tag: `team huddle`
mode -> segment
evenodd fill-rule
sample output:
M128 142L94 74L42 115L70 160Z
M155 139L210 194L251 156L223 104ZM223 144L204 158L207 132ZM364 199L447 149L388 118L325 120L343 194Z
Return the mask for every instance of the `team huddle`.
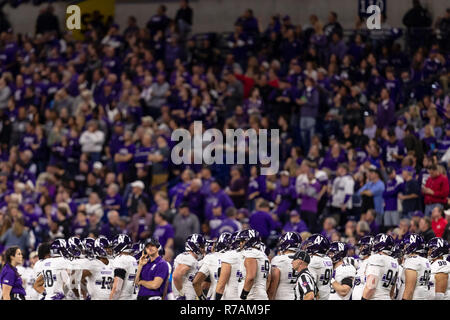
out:
M173 267L163 259L164 251L157 240L150 238L144 243L133 244L128 235L122 234L110 240L105 237L81 239L74 237L41 244L38 249L39 259L29 273L26 290L26 300L140 300L225 300L430 300L450 300L450 280L449 244L443 238L433 238L427 244L420 235L410 234L400 243L395 243L391 235L364 236L357 242L354 256L349 256L349 245L343 242L331 242L321 234L315 234L303 241L297 232L288 232L280 237L276 250L277 254L270 259L271 253L262 242L257 231L251 229L232 233L223 232L217 240L206 240L201 234L193 234L187 238L184 252L176 257ZM143 280L146 264L151 274L150 279Z

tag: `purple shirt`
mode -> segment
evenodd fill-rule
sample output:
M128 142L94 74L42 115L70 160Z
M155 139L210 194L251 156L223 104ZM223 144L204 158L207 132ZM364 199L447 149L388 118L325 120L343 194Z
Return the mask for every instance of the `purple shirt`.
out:
M172 238L173 240L174 236L174 231L173 227L169 224L167 224L163 226L157 226L153 234L153 237L159 241L162 247L164 247L169 239Z
M19 274L19 276L18 277L17 269L8 264L5 264L1 271L0 276L0 283L3 288L3 285L8 285L12 287L11 292L13 294L19 294L26 295L25 289L23 287L22 283L22 279Z
M154 290L148 289L141 285L137 296L158 296L162 297L164 293L165 283L166 280L169 275L169 270L167 262L159 256L153 261L148 261L142 268L140 276L140 279L146 281L151 281L158 277L163 278L163 283L158 289Z
M269 236L271 231L275 229L276 226L274 221L271 216L268 212L260 211L255 211L251 216L249 220L250 227L253 229L257 230L262 238L265 239Z
M225 210L229 207L235 206L234 205L231 199L223 190L220 190L216 193L209 193L208 197L206 198L205 209L204 211L205 215L205 219L209 220L214 218L213 212L213 208L219 206L221 206L222 210L222 216L224 216Z
M301 221L293 225L291 222L286 223L283 228L283 231L286 232L296 232L300 233L306 231L308 231L308 229L304 221Z

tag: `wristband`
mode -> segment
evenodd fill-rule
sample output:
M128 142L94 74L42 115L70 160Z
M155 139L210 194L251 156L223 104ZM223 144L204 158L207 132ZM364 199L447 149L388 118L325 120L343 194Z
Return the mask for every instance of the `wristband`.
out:
M362 297L361 300L369 300L367 299L366 299Z
M333 278L332 278L330 283L331 285L335 282L337 281Z
M223 295L224 294L216 293L215 300L221 300L221 299Z
M198 296L198 299L201 300L207 300L206 296L204 294L200 294L202 295Z
M244 288L241 293L240 297L242 300L246 300L249 293L249 291L245 291Z

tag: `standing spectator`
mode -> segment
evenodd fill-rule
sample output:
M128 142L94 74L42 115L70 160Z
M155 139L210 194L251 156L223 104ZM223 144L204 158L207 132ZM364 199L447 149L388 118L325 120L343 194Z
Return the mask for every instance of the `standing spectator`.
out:
M2 110L6 109L8 105L8 101L11 95L11 90L5 77L1 77L0 80L0 110Z
M377 114L376 123L378 130L383 128L388 127L395 125L396 121L395 114L395 106L394 102L390 98L390 94L388 88L383 88L380 94L381 100L379 104L377 110Z
M383 200L383 193L385 189L385 186L382 180L380 179L381 175L379 171L375 166L371 166L369 173L369 178L368 182L361 187L357 192L359 195L367 197L368 201L373 202L373 208L375 209L377 220L377 224L380 225L382 224L384 211Z
M58 225L61 229L65 239L68 239L71 235L71 224L72 226L71 220L71 216L70 209L68 205L64 203L62 203L58 205L57 212L57 223Z
M134 242L142 241L148 238L151 234L150 229L151 231L153 215L149 212L145 203L141 202L138 206L137 214L133 215L129 224L127 228Z
M230 207L226 209L225 214L226 217L215 231L216 231L214 235L210 236L213 238L218 238L223 232L227 232L234 233L234 232L242 230L242 224L237 220L238 210L237 211L235 207Z
M419 222L419 228L420 234L424 239L426 244L427 242L433 238L436 237L436 236L432 228L432 222L430 217L426 216L426 217L421 218Z
M159 31L160 31L164 34L170 22L170 17L169 19L166 15L167 7L164 5L160 5L157 10L157 14L151 17L146 26L148 28L150 32L152 37Z
M263 241L265 242L269 236L271 231L275 229L276 225L274 220L270 213L269 214L270 208L269 203L265 200L262 199L256 203L256 210L251 215L249 221L250 227L255 230L258 231Z
M290 175L288 171L281 171L280 174L280 179L273 193L273 200L276 205L275 212L283 223L287 221L290 217L286 214L296 206L297 196L296 192L295 187L291 182Z
M306 226L305 222L301 220L300 215L297 210L292 210L289 215L290 219L284 226L283 229L283 233L290 232L295 232L299 233L299 234L303 232L308 231L308 227Z
M174 245L174 229L171 224L168 223L166 214L159 211L155 213L154 221L155 220L156 227L153 233L152 237L159 241L161 245L166 251L172 249Z
M338 20L338 16L336 12L331 11L328 16L328 22L324 27L324 32L326 36L330 39L334 33L337 33L341 38L343 34L343 29L341 25L337 20Z
M225 93L225 97L223 102L226 108L226 118L232 115L234 111L236 106L241 105L243 101L244 88L242 82L237 79L232 70L226 70L223 75L223 79L226 81L227 85Z
M431 26L432 20L429 11L423 8L419 0L413 0L413 8L408 11L403 17L403 23L408 29L407 38L407 42L410 48L411 52L413 52L421 45L427 42L427 36L429 35L429 31L425 29Z
M180 8L176 11L175 21L177 24L181 39L180 39L183 43L187 38L192 29L193 19L193 11L189 4L188 0L181 0L180 4Z
M174 244L176 252L181 251L185 243L186 238L192 234L200 232L200 223L198 217L190 212L188 203L183 202L178 209L178 212L174 218L173 222L174 234Z
M348 213L352 208L352 198L354 191L354 187L355 183L353 177L348 174L348 165L344 163L339 163L337 171L337 176L334 180L331 189L329 192L331 195L331 213L337 224L344 225L347 218Z
M216 181L212 181L210 185L210 191L205 200L205 207L204 211L206 220L210 220L213 219L213 208L217 207L221 207L221 212L224 213L228 207L234 207L233 203L230 197L226 193L225 191L221 189L220 184Z
M161 109L167 102L167 98L169 91L170 87L167 81L164 73L160 72L156 77L157 81L152 84L150 88L150 98L147 103L146 108L144 108L144 114L149 115L156 119L161 115Z
M398 199L401 200L403 212L403 218L411 218L414 211L420 208L420 186L418 181L413 177L415 170L411 167L407 166L402 169L402 176L404 180L403 186L398 195Z
M425 215L430 216L431 212L436 206L442 209L445 204L447 203L447 199L449 195L449 183L448 179L446 175L440 173L436 165L434 164L429 167L429 171L430 177L428 178L424 187L422 187L422 192L424 196L425 210Z
M443 216L443 211L440 207L435 207L432 211L431 215L432 223L432 229L436 236L437 237L442 237L444 233L444 231L448 222L447 221Z
M242 175L242 171L240 167L235 166L231 168L230 173L231 179L229 185L224 191L229 195L233 202L236 208L240 208L244 206L245 202L246 194L246 190L245 179Z
M98 124L96 120L91 120L87 126L87 130L82 133L79 140L81 147L82 152L88 154L92 162L100 161L103 145L105 141L105 136L103 132L98 129Z
M386 188L383 193L384 205L384 227L388 229L398 226L400 219L400 214L397 207L398 199L398 194L400 191L403 183L403 179L396 175L396 171L393 167L389 167L385 170L388 175L388 180L386 184Z
M319 93L316 88L315 81L311 78L308 77L305 81L305 88L303 94L296 102L300 107L300 123L299 123L301 138L301 143L303 147L303 150L309 150L310 146L310 142L315 132L316 124L316 120L319 110Z
M42 10L37 19L36 24L36 34L43 34L47 32L51 32L53 31L59 34L60 30L58 17L54 14L54 10L53 6L49 5L47 8Z
M319 181L315 178L315 174L314 169L310 168L308 171L306 181L299 186L298 194L301 199L301 204L300 208L302 216L302 220L304 220L307 225L310 232L314 234L317 230L317 226L318 194L322 187Z

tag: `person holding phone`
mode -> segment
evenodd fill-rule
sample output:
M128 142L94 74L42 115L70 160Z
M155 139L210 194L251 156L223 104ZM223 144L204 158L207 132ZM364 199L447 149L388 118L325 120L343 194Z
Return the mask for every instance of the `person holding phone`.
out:
M137 300L163 300L167 294L169 282L169 269L168 265L159 254L159 248L161 247L159 241L153 238L149 238L145 243L145 248L139 261L136 277L136 283L139 287L139 290Z

